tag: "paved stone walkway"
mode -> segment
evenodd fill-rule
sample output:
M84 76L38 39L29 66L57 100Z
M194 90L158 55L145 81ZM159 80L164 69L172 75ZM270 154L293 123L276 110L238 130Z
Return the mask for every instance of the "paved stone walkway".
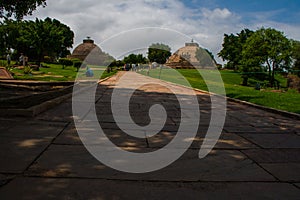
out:
M201 117L197 136L191 146L181 158L164 169L154 172L142 174L132 174L117 171L105 166L88 153L78 136L72 118L72 104L71 99L57 107L39 115L34 118L12 118L0 119L0 199L172 199L299 199L300 193L300 125L299 120L292 119L244 105L228 102L226 121L220 139L211 153L206 158L199 160L198 153L210 120L210 97L197 91L197 95L201 112ZM133 120L140 125L147 125L150 121L147 112L150 106L156 103L161 103L167 110L168 118L162 131L153 137L135 138L123 133L115 123L111 111L110 100L112 91L122 73L105 81L98 86L96 97L96 110L99 122L109 139L114 143L124 149L135 152L151 152L163 147L173 139L180 123L179 105L172 93L164 87L167 83L130 72L126 72L126 76L132 81L141 82L155 82L160 84L148 84L136 91L130 103L130 110ZM186 88L168 84L169 87L174 87L185 92Z

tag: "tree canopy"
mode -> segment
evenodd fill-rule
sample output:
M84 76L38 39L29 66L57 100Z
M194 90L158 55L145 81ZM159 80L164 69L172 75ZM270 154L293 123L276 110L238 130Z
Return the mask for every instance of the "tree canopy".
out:
M275 71L281 70L286 70L290 68L291 60L291 56L292 48L290 40L285 37L283 33L274 29L270 28L262 28L254 32L248 29L242 30L239 34L235 35L224 35L223 49L218 54L224 61L228 61L226 67L238 70L242 73L242 77L245 79L243 84L247 84L247 80L250 75L254 72L260 72L267 71L269 76L269 81L272 87L275 81Z
M129 65L129 63L134 64L140 63L143 64L147 62L147 59L141 54L131 54L123 58L124 63L128 63Z
M155 43L157 44L152 44L148 49L148 58L150 62L156 62L160 64L162 64L166 63L167 59L171 56L171 48L167 45L160 43Z
M24 16L29 15L31 15L33 11L37 9L37 7L41 6L45 7L46 5L46 0L1 0L0 3L0 17L3 18L8 18L14 16L17 20L21 20Z
M69 53L68 48L71 48L73 44L74 33L68 26L55 19L46 18L45 20L36 19L35 21L19 21L5 20L0 26L0 43L3 44L2 54L6 53L5 51L12 49L18 54L23 53L30 57L31 60L42 61L44 56L48 56L54 58L60 57L64 57Z
M290 40L287 39L282 32L276 30L271 28L265 29L266 28L261 28L251 35L246 41L243 47L242 56L242 63L246 66L256 65L258 64L261 66L266 66L269 73L269 78L271 86L275 85L274 84L275 78L275 71L280 70L289 69L291 61L291 55L292 49Z
M225 68L238 70L238 68L241 64L241 61L242 57L241 53L243 49L243 46L248 38L252 35L253 31L252 31L248 29L244 29L239 33L237 35L231 34L230 35L224 34L224 40L222 46L223 46L222 50L217 55L223 59L223 61L228 61L228 63L227 63Z

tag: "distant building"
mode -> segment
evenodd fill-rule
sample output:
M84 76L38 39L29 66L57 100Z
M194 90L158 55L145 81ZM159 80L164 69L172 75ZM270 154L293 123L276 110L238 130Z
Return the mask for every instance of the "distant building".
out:
M93 40L89 37L86 38L88 39L84 39L82 44L78 45L74 50L70 57L80 59L81 61L85 61L84 60L89 64L101 65L105 66L109 64L114 60L114 58L108 54L102 51L100 47L95 44L94 45L94 40Z
M213 61L204 49L203 49L196 43L193 40L189 43L185 43L185 46L179 49L167 60L166 65L173 68L214 68L215 66ZM198 50L203 50L201 51L200 51L202 55L202 59L199 61L196 55Z

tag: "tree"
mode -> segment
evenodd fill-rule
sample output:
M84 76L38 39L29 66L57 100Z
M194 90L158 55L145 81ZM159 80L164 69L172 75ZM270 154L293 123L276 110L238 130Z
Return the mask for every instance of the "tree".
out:
M124 63L130 63L132 64L143 63L141 64L146 63L146 58L141 54L135 55L137 54L131 54L129 55L123 59Z
M229 69L233 69L238 70L238 69L241 64L241 60L242 56L241 54L243 47L243 46L247 39L248 38L252 35L253 31L252 31L248 29L244 29L239 33L237 35L231 34L230 35L224 34L224 38L222 46L223 46L222 50L217 55L223 59L223 61L228 61L225 67Z
M25 21L19 24L20 37L16 38L16 45L15 49L17 49L19 53L24 52L33 59L34 59L39 63L43 60L44 56L57 57L55 58L61 57L65 57L68 52L68 48L72 47L73 43L74 34L69 27L61 23L55 19L46 18L45 20L36 19L35 21Z
M46 0L1 0L0 3L0 18L9 18L13 16L18 20L21 20L24 16L29 15L31 15L33 11L37 9L37 7L41 6L45 7L46 5Z
M16 42L16 38L18 38L20 36L19 31L19 22L18 22L11 20L5 20L2 22L0 22L0 49L1 55L3 55L9 52L10 50L15 48Z
M292 50L291 43L284 35L282 32L276 30L271 28L265 29L266 28L261 28L251 35L246 41L243 47L241 63L245 66L243 67L248 67L256 65L261 66L266 66L269 74L269 81L272 88L275 82L275 71L280 70L289 69L291 61L291 54Z
M138 54L137 57L137 63L143 64L147 63L147 58L142 55L144 54Z
M157 43L156 44L152 44L148 49L148 58L150 62L156 62L160 64L162 64L166 63L167 59L171 56L171 49L168 45Z
M294 74L297 74L300 78L300 41L292 41L292 49L293 47L292 52L293 66L292 70L293 69Z
M132 63L130 64L137 63L137 56L135 54L131 54L126 57L124 57L123 61L126 63Z
M59 60L59 64L63 65L62 66L62 69L65 69L65 67L70 66L72 66L74 64L72 60L68 58L60 58Z

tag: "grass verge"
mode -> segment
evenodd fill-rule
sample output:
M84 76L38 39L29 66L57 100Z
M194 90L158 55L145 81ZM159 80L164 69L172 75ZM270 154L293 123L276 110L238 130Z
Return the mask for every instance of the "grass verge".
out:
M24 73L24 69L13 68L11 71L14 75L14 79L19 80L25 80L46 81L73 81L78 77L85 77L85 73L86 71L85 69L81 69L77 73L76 68L72 67L66 67L63 69L61 65L57 64L47 64L43 63L44 67L40 67L38 71L33 71L33 70L29 73ZM96 77L97 78L101 76L101 79L114 75L117 71L115 70L109 73L105 70L106 68L107 67L89 66L93 71L94 73L94 78Z
M249 86L241 86L242 79L239 73L235 73L234 71L220 71L221 77L222 77L226 92L226 96L233 98L242 100L256 104L268 107L300 114L300 93L294 90L286 90L286 79L278 74L276 78L280 81L280 84L283 88L280 90L275 90L271 88L264 88L260 90L255 90L255 84L259 82L262 84L262 82L258 80L254 79L249 79ZM154 78L157 78L178 84L189 86L190 85L185 84L184 77L188 80L189 84L194 88L203 90L208 91L206 83L202 77L196 69L180 69L176 70L183 76L178 75L175 70L167 69L162 69L161 72L158 68L147 73L147 71L142 71L141 74L148 75ZM217 84L212 80L206 81L210 84ZM216 71L210 71L210 73L219 73Z

